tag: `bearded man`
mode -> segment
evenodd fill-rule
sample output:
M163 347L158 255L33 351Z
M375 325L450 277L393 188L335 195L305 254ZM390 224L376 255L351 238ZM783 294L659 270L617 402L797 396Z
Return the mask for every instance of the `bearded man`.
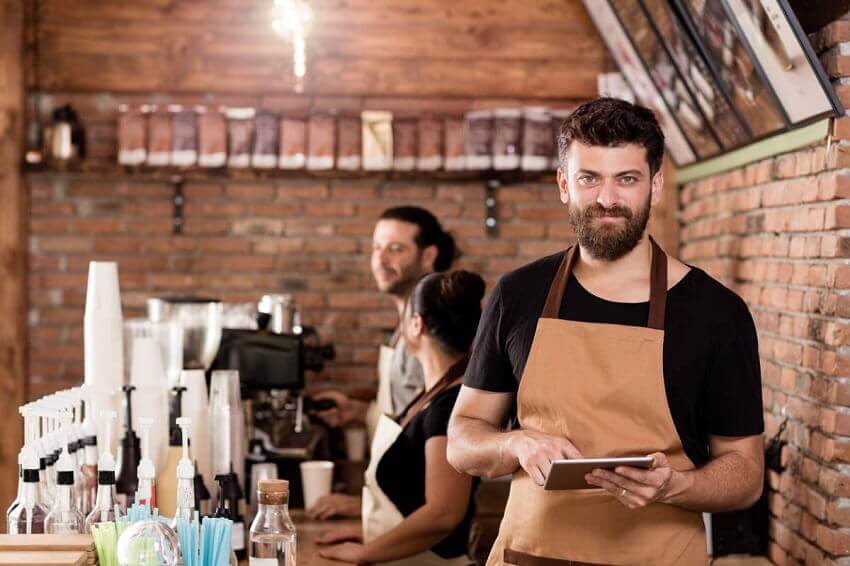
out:
M427 273L447 271L459 254L453 236L445 230L435 216L424 208L413 206L402 206L387 209L381 215L374 228L370 261L371 270L378 290L391 298L401 319L408 297L418 280ZM377 398L370 400L356 399L338 390L326 390L312 396L317 400L332 400L335 404L334 408L316 414L331 427L343 427L358 423L366 425L371 433L381 413L395 418L424 388L423 371L418 361L407 351L398 326L392 337L379 347ZM307 512L311 518L325 519L337 516L358 516L361 510L360 498L343 494L330 494L319 499Z
M702 271L666 255L645 230L652 206L659 202L662 189L663 132L649 109L611 98L600 98L578 106L559 131L560 166L556 177L561 201L566 205L577 242L567 250L536 261L504 276L492 293L481 320L470 361L448 430L448 461L459 471L490 478L513 473L509 500L488 565L708 564L702 514L751 506L763 491L763 419L757 336L752 317L743 299ZM620 467L610 470L596 469L584 476L588 489L544 490L544 484L556 460L651 455L651 468ZM515 408L519 426L510 432L503 429Z

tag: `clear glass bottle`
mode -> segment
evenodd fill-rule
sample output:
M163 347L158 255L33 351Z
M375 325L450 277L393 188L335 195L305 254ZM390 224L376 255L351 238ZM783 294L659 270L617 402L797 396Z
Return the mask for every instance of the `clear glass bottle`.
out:
M116 518L114 509L116 501L115 478L114 471L100 471L98 475L97 497L93 508L85 520L84 533L91 533L91 525L103 522L114 522Z
M87 517L94 507L97 491L97 440L95 435L85 437L82 441L84 462L80 468L79 495L78 499L80 511Z
M11 523L10 516L19 504L22 496L23 488L23 468L19 457L18 475L19 479L16 497L7 509L5 517L6 519L6 532L11 533Z
M45 531L49 534L77 534L83 532L84 519L75 504L73 495L74 489L74 472L66 470L57 472L57 491L53 506L45 519Z
M39 502L47 508L49 508L52 504L52 498L49 486L49 473L47 467L48 456L43 456L39 458L39 485L38 489L39 493Z
M288 499L289 485L287 480L268 479L259 481L257 493L258 511L250 527L249 544L249 566L296 566L296 531L288 511Z
M44 534L44 522L48 512L39 500L39 472L38 465L34 464L30 469L25 466L23 473L23 480L22 497L17 507L11 511L8 521L9 527L9 534Z

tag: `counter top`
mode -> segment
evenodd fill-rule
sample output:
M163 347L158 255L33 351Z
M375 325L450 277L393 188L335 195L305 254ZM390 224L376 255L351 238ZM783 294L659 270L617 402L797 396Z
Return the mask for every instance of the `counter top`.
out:
M296 528L296 559L298 566L340 566L345 563L323 559L319 555L320 546L316 543L316 539L324 532L334 528L360 524L360 519L348 519L319 521L308 519L302 510L291 510L290 514ZM247 565L247 559L239 563Z
M296 527L297 539L297 566L327 566L334 565L338 566L344 563L325 559L319 557L319 551L321 547L316 541L322 533L335 528L361 524L360 519L343 519L319 521L307 518L302 510L294 510L291 515Z

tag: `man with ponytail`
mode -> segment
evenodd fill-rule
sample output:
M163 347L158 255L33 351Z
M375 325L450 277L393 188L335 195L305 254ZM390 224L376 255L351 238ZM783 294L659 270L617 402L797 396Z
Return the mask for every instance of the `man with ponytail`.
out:
M459 254L452 235L445 231L435 216L424 208L413 206L401 206L387 209L381 215L374 228L370 265L378 290L392 299L400 320L409 295L420 278L428 273L445 271L450 268ZM330 427L343 427L358 423L366 424L371 437L381 414L396 417L425 386L421 365L407 350L398 326L386 343L380 344L377 393L375 399L356 399L339 390L326 390L312 396L317 400L331 400L336 404L335 408L317 413ZM338 516L357 516L360 512L360 498L339 494L331 494L320 499L308 512L310 517L322 519Z

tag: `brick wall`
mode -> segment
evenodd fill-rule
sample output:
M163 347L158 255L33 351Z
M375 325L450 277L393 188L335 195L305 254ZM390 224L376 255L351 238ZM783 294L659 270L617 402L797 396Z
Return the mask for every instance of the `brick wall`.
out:
M80 381L82 373L82 324L88 262L95 259L118 261L125 317L143 316L145 299L152 294L182 293L209 294L230 301L255 301L265 292L293 291L305 314L305 324L317 325L323 335L337 345L338 357L321 378L347 382L375 379L376 347L384 330L397 322L391 301L376 292L368 264L373 223L387 206L413 203L430 208L455 235L464 254L460 266L483 273L490 287L503 272L565 246L571 234L553 180L502 187L496 194L501 225L499 237L489 239L484 232L484 190L482 181L447 182L417 178L398 181L381 175L323 178L305 175L265 181L208 180L186 184L185 231L180 237L171 235L171 186L166 182L144 181L132 176L109 178L94 175L31 174L29 180L31 198L30 233L30 392L33 397Z
M770 558L778 564L846 564L850 555L850 383L850 230L850 133L846 118L836 121L835 138L827 155L826 142L685 185L680 193L681 253L683 260L702 267L738 292L751 307L759 334L767 434L774 435L785 415L789 419L786 435L788 445L783 456L787 467L783 473L770 472L771 539ZM841 42L850 40L850 22L839 20L813 36L813 42L833 80L848 75L850 57L842 55ZM847 87L837 87L845 106L850 106Z

